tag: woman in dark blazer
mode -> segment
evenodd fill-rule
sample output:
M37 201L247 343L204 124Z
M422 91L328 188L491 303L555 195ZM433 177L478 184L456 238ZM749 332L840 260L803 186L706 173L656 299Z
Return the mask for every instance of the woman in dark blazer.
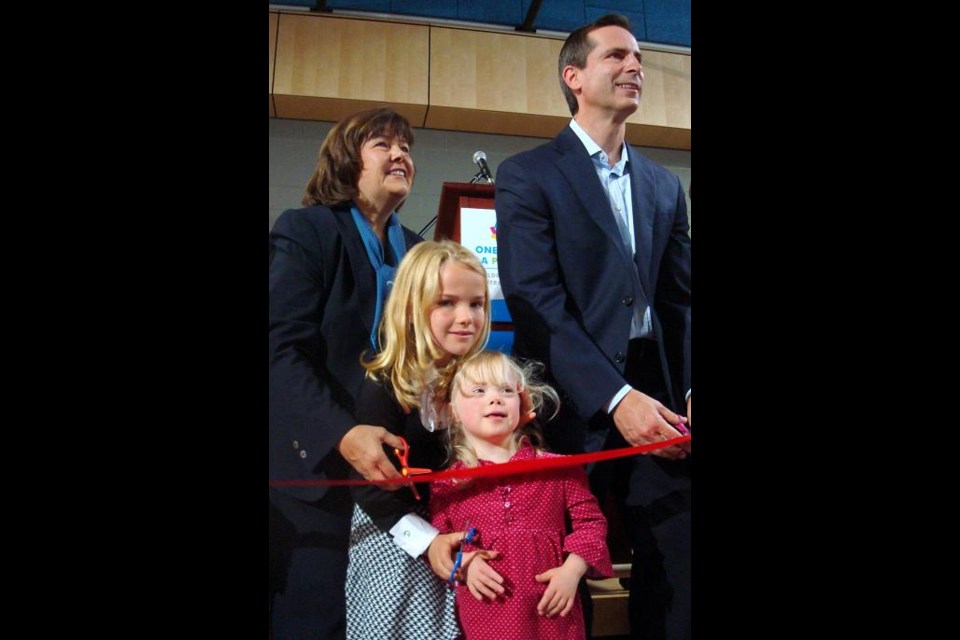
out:
M308 184L301 209L284 211L270 232L269 301L269 472L271 480L310 480L347 477L350 465L369 480L401 477L384 454L382 445L401 446L401 441L381 427L358 424L354 416L364 372L360 362L361 353L376 351L376 328L395 268L408 248L421 239L400 223L396 213L412 188L415 169L410 153L414 135L406 118L389 109L375 109L351 115L333 127L321 146L317 167ZM270 621L272 640L344 638L344 587L352 505L347 487L270 487Z

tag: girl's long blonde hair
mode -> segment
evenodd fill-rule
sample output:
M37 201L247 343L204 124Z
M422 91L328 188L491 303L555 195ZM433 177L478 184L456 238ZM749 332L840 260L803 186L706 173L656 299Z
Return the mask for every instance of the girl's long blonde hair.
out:
M519 449L522 439L527 438L537 450L542 449L542 436L536 423L542 414L540 409L549 409L551 413L544 420L552 419L559 410L560 403L557 392L550 386L538 380L542 365L534 360L523 364L499 351L484 351L464 362L454 376L450 388L451 404L456 395L461 394L465 386L482 384L498 386L503 385L517 385L518 390L524 391L531 405L531 410L537 412L538 418L515 430L511 442L513 452ZM451 406L451 415L455 416L447 432L447 450L449 460L459 460L469 467L477 467L477 455L466 439L461 423ZM523 402L521 398L521 419L523 416Z
M376 380L388 380L401 407L406 411L419 406L422 393L428 383L434 383L434 396L438 402L447 402L450 381L459 363L482 351L488 341L490 330L490 304L486 271L476 256L457 242L446 240L421 242L410 249L400 262L379 330L382 349L370 362L362 362L369 378ZM451 357L437 345L432 334L429 315L442 293L441 270L449 263L458 263L482 276L484 284L484 325L476 342L465 355ZM441 367L436 367L437 378L434 382L426 378L438 362L448 356L450 360Z

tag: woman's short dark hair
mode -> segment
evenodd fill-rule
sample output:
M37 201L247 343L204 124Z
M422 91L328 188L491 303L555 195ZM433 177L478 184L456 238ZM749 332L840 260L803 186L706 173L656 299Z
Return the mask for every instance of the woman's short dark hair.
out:
M559 56L558 67L561 88L572 115L576 115L579 106L575 95L565 82L563 76L563 70L568 64L582 70L586 65L586 59L596 45L588 36L594 30L608 26L619 26L630 32L631 28L628 19L622 16L614 14L607 14L587 25L580 27L571 33L564 42Z
M357 193L357 184L362 168L361 150L364 143L371 138L379 136L395 137L412 146L414 141L413 131L407 119L390 108L377 108L356 113L341 120L329 132L319 150L317 166L306 187L302 202L304 206L318 205L335 206L354 200Z

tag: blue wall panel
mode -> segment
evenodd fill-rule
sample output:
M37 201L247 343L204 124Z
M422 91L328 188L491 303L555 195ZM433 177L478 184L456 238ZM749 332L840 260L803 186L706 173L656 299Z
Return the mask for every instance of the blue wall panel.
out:
M635 37L642 41L687 46L691 46L691 0L543 0L533 26L539 30L569 32L608 13L618 13L630 19ZM428 18L454 19L470 22L519 26L524 20L533 0L504 0L496 2L479 2L468 0L326 0L327 8L414 16ZM314 7L317 0L278 0L273 4L280 6Z
M543 0L533 26L537 29L568 32L585 23L584 0ZM524 17L531 3L530 0L524 0Z
M600 15L608 13L613 13L625 15L625 12L642 13L644 9L644 0L585 0L584 3L587 10L594 8L601 8L605 10Z
M327 8L377 12L382 13L386 13L390 12L390 0L327 0L326 4Z
M499 2L474 2L462 0L458 3L459 19L463 20L493 24L516 25L522 24L524 20L527 2L520 0L507 0Z
M396 14L433 17L449 19L457 19L457 8L456 3L449 0L392 0L390 12Z
M646 0L647 30L647 41L687 46L691 46L691 28L690 24L691 8L691 0Z

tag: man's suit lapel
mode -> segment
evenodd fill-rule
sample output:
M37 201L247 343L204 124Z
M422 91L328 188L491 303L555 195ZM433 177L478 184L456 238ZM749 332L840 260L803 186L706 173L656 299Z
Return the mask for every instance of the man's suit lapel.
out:
M568 125L560 134L557 139L561 152L561 156L557 163L558 168L572 186L583 208L588 214L601 228L626 262L630 262L631 258L623 244L618 226L613 216L609 201L597 177L596 170L589 155L580 140Z
M376 275L368 257L361 237L351 216L349 208L337 208L332 210L336 219L348 258L352 267L352 271L357 279L356 288L360 303L362 320L368 335L372 332L376 301Z
M649 300L653 293L650 288L652 256L655 219L655 183L651 172L639 156L631 147L627 144L631 181L632 201L636 250L635 255L642 286Z

